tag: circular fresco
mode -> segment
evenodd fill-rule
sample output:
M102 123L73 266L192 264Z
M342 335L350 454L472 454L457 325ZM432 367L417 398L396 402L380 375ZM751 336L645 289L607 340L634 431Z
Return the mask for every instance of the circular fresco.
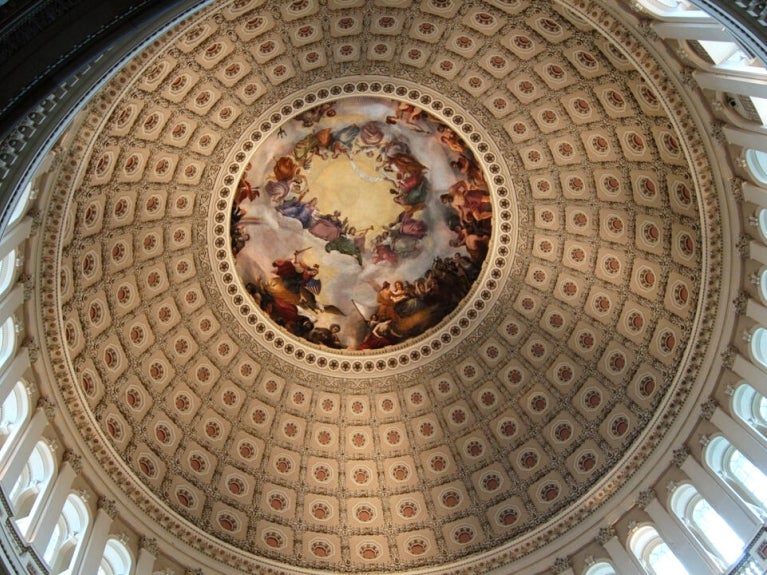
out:
M485 261L492 232L491 198L483 171L469 147L448 125L411 103L379 97L356 97L325 102L302 112L284 123L256 148L239 183L232 207L230 226L231 248L239 275L249 294L271 320L298 338L333 349L374 350L405 342L441 323L468 294Z

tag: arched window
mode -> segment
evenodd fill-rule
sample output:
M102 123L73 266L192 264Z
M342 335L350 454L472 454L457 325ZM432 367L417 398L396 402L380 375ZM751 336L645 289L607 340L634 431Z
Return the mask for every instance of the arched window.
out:
M761 436L762 440L767 440L767 399L747 383L741 383L736 389L733 395L733 409L737 417Z
M5 294L13 283L16 277L16 253L13 249L7 256L0 261L0 295Z
M753 359L763 368L767 368L767 329L758 326L751 335L750 344L750 353Z
M751 279L751 283L757 287L758 293L760 299L763 304L767 304L767 267L764 267L759 270L757 274L752 275Z
M629 546L632 552L644 569L650 575L690 575L662 538L654 527L650 525L645 525L636 529L629 538Z
M15 323L12 317L9 317L0 327L0 370L3 368L15 350L16 342Z
M108 538L99 568L98 575L129 575L131 570L132 560L131 554L125 545L120 541L115 538Z
M759 236L763 243L767 243L767 209L763 208L759 208L754 216L755 223L759 233Z
M712 558L723 571L739 559L746 545L730 526L711 506L700 494L693 485L687 483L677 487L671 498L671 506L672 510L700 545L710 554Z
M32 183L28 182L15 204L14 208L11 214L6 228L9 229L24 216L28 209L32 195Z
M68 569L76 559L81 549L90 520L90 515L82 498L76 494L70 494L67 498L48 545L43 556L44 560L50 566L49 575L57 575Z
M583 575L617 575L612 565L605 561L600 561L595 563L589 567L583 573Z
M760 150L748 149L745 153L746 164L750 172L756 181L761 184L767 185L767 153Z
M29 401L25 386L23 382L17 382L5 400L0 408L0 462L4 461L8 455L20 430L27 419L30 412Z
M767 483L767 477L723 436L717 436L709 441L704 453L706 464L718 475L724 480L725 484L753 510L760 517L767 520L767 492L764 488Z
M36 445L28 459L19 477L11 490L9 498L17 525L22 534L27 535L30 521L34 513L44 500L43 496L46 492L56 471L56 467L52 452L47 442L41 440Z

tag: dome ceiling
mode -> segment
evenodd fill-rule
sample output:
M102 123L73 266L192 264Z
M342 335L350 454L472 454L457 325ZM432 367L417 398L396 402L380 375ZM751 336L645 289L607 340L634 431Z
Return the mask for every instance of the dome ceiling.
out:
M697 311L716 297L717 205L702 194L710 184L703 148L680 98L640 43L599 7L574 5L618 40L621 48L559 4L513 0L463 4L454 0L300 1L285 3L239 0L212 5L167 33L125 66L89 106L66 146L65 168L44 218L42 318L52 371L82 443L123 494L168 533L215 559L247 572L263 561L281 565L352 572L448 566L463 558L505 561L524 556L594 514L634 473L663 437L697 371L707 341Z

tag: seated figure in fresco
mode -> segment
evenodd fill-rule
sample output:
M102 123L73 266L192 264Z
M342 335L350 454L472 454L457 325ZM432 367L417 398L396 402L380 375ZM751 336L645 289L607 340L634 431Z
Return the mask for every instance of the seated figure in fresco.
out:
M486 184L484 174L481 168L475 159L473 154L468 150L464 153L460 153L456 159L450 162L451 167L461 173L472 184L478 187L485 188Z
M340 339L339 335L341 328L339 324L335 323L329 326L329 328L319 327L315 327L306 335L306 339L311 342L329 347L335 349L341 349L344 347Z
M420 239L424 238L427 234L428 229L427 225L424 221L414 218L409 211L404 211L399 214L396 221L389 225L390 231L396 236L409 236Z
M315 197L307 202L303 202L303 195L283 202L277 209L284 216L298 220L301 224L303 228L308 228L315 222L318 215L317 210L318 198Z
M390 115L386 117L386 123L393 124L402 123L409 127L416 132L430 133L428 126L429 115L426 111L405 102L398 102L394 115Z
M294 117L294 119L301 122L304 127L311 127L321 120L324 117L331 117L335 116L335 111L333 108L335 104L334 102L328 102L319 105L307 110L303 111Z
M462 180L451 186L446 194L443 194L439 197L443 204L451 206L459 215L462 222L468 224L488 220L492 217L492 212L491 199L489 195L486 191L473 187L466 181Z
M472 262L480 266L487 254L490 237L489 234L477 233L469 227L461 226L454 227L456 237L450 240L450 246L455 247L464 246Z
M301 173L301 168L296 163L294 159L288 156L284 156L277 159L273 168L273 175L270 176L264 186L266 192L273 202L277 203L282 201L292 192L303 190L307 184L306 176Z
M399 342L403 338L393 328L391 319L383 320L379 318L377 314L373 314L368 321L368 332L362 342L358 345L357 349L361 350L372 349L379 349Z
M424 209L430 188L425 175L427 169L411 155L407 153L400 153L394 156L388 157L383 169L386 177L394 183L396 187L389 190L394 196L394 201L412 212ZM394 172L393 176L387 174Z

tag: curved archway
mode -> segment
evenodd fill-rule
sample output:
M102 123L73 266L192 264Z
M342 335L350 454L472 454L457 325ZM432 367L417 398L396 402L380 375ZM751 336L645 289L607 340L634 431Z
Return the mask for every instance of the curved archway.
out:
M683 565L660 535L655 527L651 525L643 525L635 530L629 538L628 545L631 551L642 566L649 575L667 575L671 573L678 575L690 575Z
M710 440L704 452L705 463L714 473L722 478L727 486L751 508L755 514L763 518L767 518L767 499L763 487L767 482L767 476L762 472L723 436L720 435Z
M111 536L107 541L105 546L104 553L99 568L98 575L130 575L133 560L131 554L123 542Z
M51 483L56 471L56 466L52 451L46 441L40 440L33 450L22 472L10 492L10 500L14 513L14 518L21 533L26 536L36 511L43 503L45 494Z
M734 563L741 555L745 544L725 520L717 513L692 484L686 482L675 489L671 498L670 505L673 512L700 545L712 558L723 569Z
M68 496L48 545L43 556L44 560L50 567L49 571L50 575L57 575L64 572L72 566L80 551L90 522L90 514L84 501L79 495L73 493Z
M613 566L609 563L605 561L600 561L587 568L583 573L583 575L616 575L616 572Z

